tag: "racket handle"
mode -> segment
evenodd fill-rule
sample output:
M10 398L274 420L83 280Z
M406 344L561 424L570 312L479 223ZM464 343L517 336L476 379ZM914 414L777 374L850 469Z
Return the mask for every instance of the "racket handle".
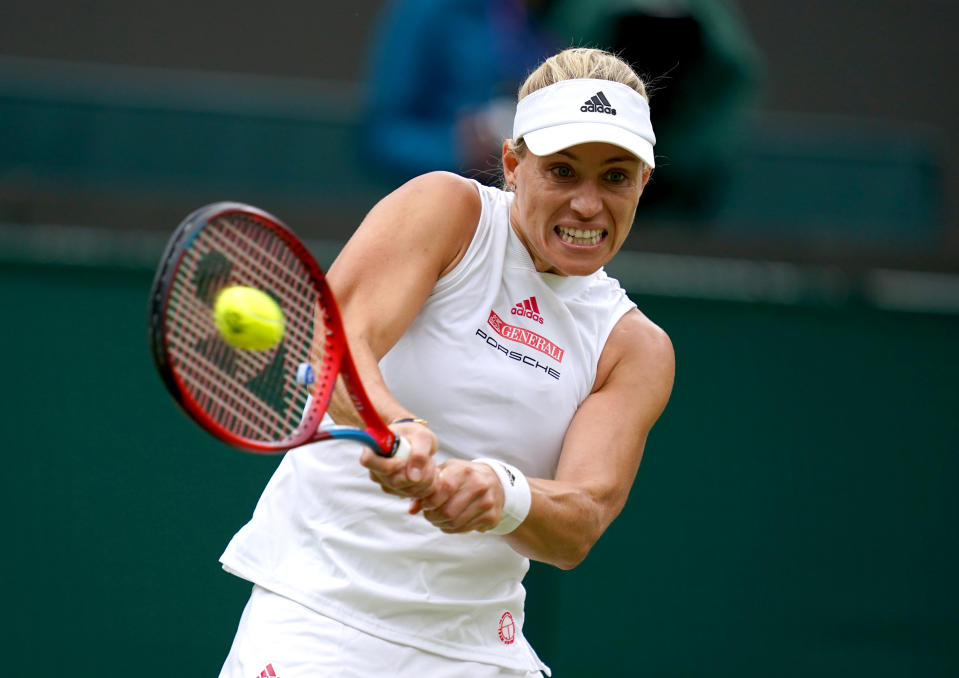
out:
M411 449L411 445L407 439L397 435L394 445L391 457L403 460L408 459Z

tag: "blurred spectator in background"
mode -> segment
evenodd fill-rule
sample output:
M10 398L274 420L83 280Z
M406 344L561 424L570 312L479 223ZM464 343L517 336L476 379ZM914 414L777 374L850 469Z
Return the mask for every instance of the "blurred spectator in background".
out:
M618 53L651 82L651 115L657 131L657 168L642 198L647 208L663 208L693 216L707 216L722 191L723 167L734 159L741 146L760 88L762 65L759 53L734 6L723 0L557 0L551 3L548 20L553 30L572 44L594 46Z
M429 170L442 169L463 173L485 183L497 183L502 140L511 136L517 88L540 62L567 42L550 36L541 19L553 0L392 0L387 3L373 39L367 77L367 99L364 140L366 157L391 180L399 183Z
M647 207L694 219L708 217L723 192L724 167L733 161L741 146L759 90L761 58L735 8L724 0L393 0L387 3L373 42L368 66L365 155L391 182L398 183L435 168L456 171L486 183L497 183L501 139L509 137L517 87L545 56L569 45L599 47L619 54L651 82L651 112L657 131L657 168L642 198Z

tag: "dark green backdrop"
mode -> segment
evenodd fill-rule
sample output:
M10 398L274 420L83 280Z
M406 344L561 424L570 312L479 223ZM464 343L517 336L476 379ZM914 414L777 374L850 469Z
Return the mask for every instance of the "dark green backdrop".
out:
M959 674L959 602L957 533L959 462L959 359L959 317L884 312L852 303L841 307L787 306L639 297L642 307L674 338L678 375L671 403L651 437L639 476L625 511L579 569L566 573L535 565L531 575L527 633L557 676L949 676ZM245 520L277 460L245 455L211 441L174 407L153 371L146 343L145 308L151 273L143 268L103 268L4 263L0 267L5 329L0 335L4 363L4 492L7 540L3 564L2 667L10 676L214 676L227 650L249 586L221 571L216 558L232 534Z

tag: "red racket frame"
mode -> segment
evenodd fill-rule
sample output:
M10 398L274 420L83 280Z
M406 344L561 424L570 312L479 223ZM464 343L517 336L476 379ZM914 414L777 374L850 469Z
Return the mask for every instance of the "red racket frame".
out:
M161 378L173 398L186 413L204 429L227 444L254 453L276 454L312 441L340 438L359 440L384 456L394 456L399 440L378 416L365 391L351 356L338 307L321 268L302 241L279 219L265 211L247 204L235 202L219 202L202 207L188 216L173 234L161 258L150 294L148 322L152 355ZM225 218L234 213L253 220L269 230L286 245L307 271L322 311L327 332L326 346L321 367L316 373L309 407L300 424L290 435L276 441L258 440L238 435L222 426L196 401L177 369L168 342L167 307L180 264L199 233L211 223ZM323 430L319 426L331 400L337 377L341 376L354 406L365 424L365 429L341 426Z

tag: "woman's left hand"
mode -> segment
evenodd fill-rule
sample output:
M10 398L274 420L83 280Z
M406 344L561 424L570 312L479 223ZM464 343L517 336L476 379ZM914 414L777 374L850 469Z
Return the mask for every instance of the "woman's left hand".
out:
M410 507L410 514L422 513L427 520L446 533L460 533L472 531L486 531L496 526L500 521L505 498L501 483L497 475L487 464L458 460L450 460L439 465L429 494L413 500Z

